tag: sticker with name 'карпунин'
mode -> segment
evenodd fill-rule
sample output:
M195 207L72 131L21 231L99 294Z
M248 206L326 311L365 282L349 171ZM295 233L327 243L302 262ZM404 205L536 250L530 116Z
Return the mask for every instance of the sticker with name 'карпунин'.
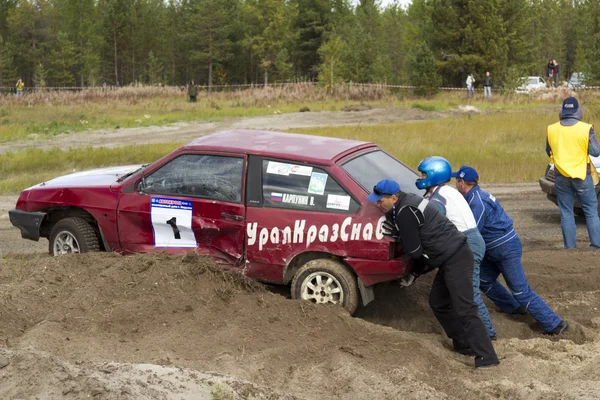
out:
M169 198L151 197L151 218L154 234L154 241L155 247L175 247L194 248L198 246L192 228L192 202L184 200Z

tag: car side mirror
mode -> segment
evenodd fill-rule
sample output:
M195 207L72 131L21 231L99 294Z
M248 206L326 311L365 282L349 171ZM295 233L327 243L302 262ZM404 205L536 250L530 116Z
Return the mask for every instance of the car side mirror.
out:
M136 187L136 191L141 194L145 194L146 185L146 181L144 176L142 173L142 177L141 180L137 182Z

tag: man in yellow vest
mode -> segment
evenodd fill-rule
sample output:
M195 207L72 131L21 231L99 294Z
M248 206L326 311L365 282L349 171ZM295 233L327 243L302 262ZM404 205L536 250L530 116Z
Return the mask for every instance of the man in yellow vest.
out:
M546 152L554 163L555 169L555 186L561 217L561 225L565 248L576 248L576 228L574 218L574 196L576 196L585 214L587 227L592 248L600 248L600 220L598 214L598 201L592 176L594 166L590 160L590 156L600 156L600 145L594 135L593 125L581 122L583 115L576 97L570 97L564 100L559 116L560 122L548 126Z

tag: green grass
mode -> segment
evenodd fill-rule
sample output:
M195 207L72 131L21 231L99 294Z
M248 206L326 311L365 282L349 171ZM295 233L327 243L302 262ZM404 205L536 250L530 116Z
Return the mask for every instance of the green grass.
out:
M26 188L61 175L94 168L132 164L140 164L152 162L167 154L182 144L180 143L168 143L121 147L117 148L85 148L65 150L54 148L46 151L34 149L30 149L3 154L0 158L0 173L3 178L0 182L0 193L5 194L18 193Z
M467 103L482 110L505 111L492 113L470 113L455 117L389 125L293 129L300 133L346 138L374 142L415 169L420 160L431 155L442 155L450 161L455 169L462 165L471 165L479 171L483 183L515 182L534 182L541 176L548 161L545 152L546 126L557 121L560 98L538 99L520 96L496 96L493 102L480 99ZM196 104L187 103L183 97L172 97L162 98L155 97L113 102L109 101L70 103L66 101L60 104L42 102L34 106L19 103L11 104L0 104L0 142L21 139L33 133L48 135L76 131L89 128L158 125L187 120L214 119L236 116L244 117L297 111L301 106L308 105L312 111L341 109L345 105L361 102L353 100L318 100L311 102L300 100L265 101L253 106L243 106L244 102L223 98L213 105L206 99ZM178 147L180 143L171 143L110 148L51 149L47 151L32 149L2 154L0 158L0 194L13 194L33 185L67 173L105 166L152 162ZM396 93L393 98L368 101L374 105L390 105L427 110L449 110L465 104L464 92L441 93L430 99L416 99ZM585 121L593 122L600 117L600 98L597 94L585 92L577 95L584 105Z
M147 88L126 88L121 91L102 93L46 93L33 94L17 99L10 97L0 98L0 142L50 137L60 134L81 132L86 130L127 128L195 121L219 121L228 117L246 117L295 112L307 105L311 111L336 111L349 104L364 102L373 105L392 105L429 111L441 111L453 109L465 103L464 92L441 93L432 98L415 100L408 91L366 93L349 91L333 99L318 88L294 89L264 92L259 90L226 93L200 94L197 103L189 103L184 93L173 89ZM483 110L524 109L548 105L549 101L520 96L497 96L493 102L474 100L469 103Z
M477 169L483 182L495 183L502 182L535 182L543 173L548 160L545 151L546 126L556 121L556 116L551 113L528 112L527 111L482 115L469 115L457 118L449 118L391 125L347 127L331 127L304 129L295 129L294 132L374 142L415 169L422 159L429 156L438 155L447 158L455 170L462 165L470 165Z
M470 115L458 118L449 118L401 124L349 127L330 127L310 129L295 129L293 132L374 142L415 169L421 159L433 155L445 156L456 170L460 165L471 165L479 171L483 183L510 182L535 182L543 172L548 160L545 153L545 130L547 125L556 120L552 113L530 112L523 111L480 115ZM180 143L170 143L108 148L88 148L64 150L54 149L46 151L31 149L4 154L0 159L0 174L4 177L0 184L0 193L17 193L25 188L63 174L100 167L129 164L140 164L154 161L178 147Z

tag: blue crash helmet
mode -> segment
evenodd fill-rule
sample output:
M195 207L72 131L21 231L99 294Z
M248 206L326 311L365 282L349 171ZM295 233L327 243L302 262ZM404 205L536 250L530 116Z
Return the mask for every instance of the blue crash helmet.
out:
M432 156L421 161L417 169L421 172L426 174L426 177L422 179L418 179L415 184L418 189L424 189L450 181L452 172L450 163L444 158L440 156Z

